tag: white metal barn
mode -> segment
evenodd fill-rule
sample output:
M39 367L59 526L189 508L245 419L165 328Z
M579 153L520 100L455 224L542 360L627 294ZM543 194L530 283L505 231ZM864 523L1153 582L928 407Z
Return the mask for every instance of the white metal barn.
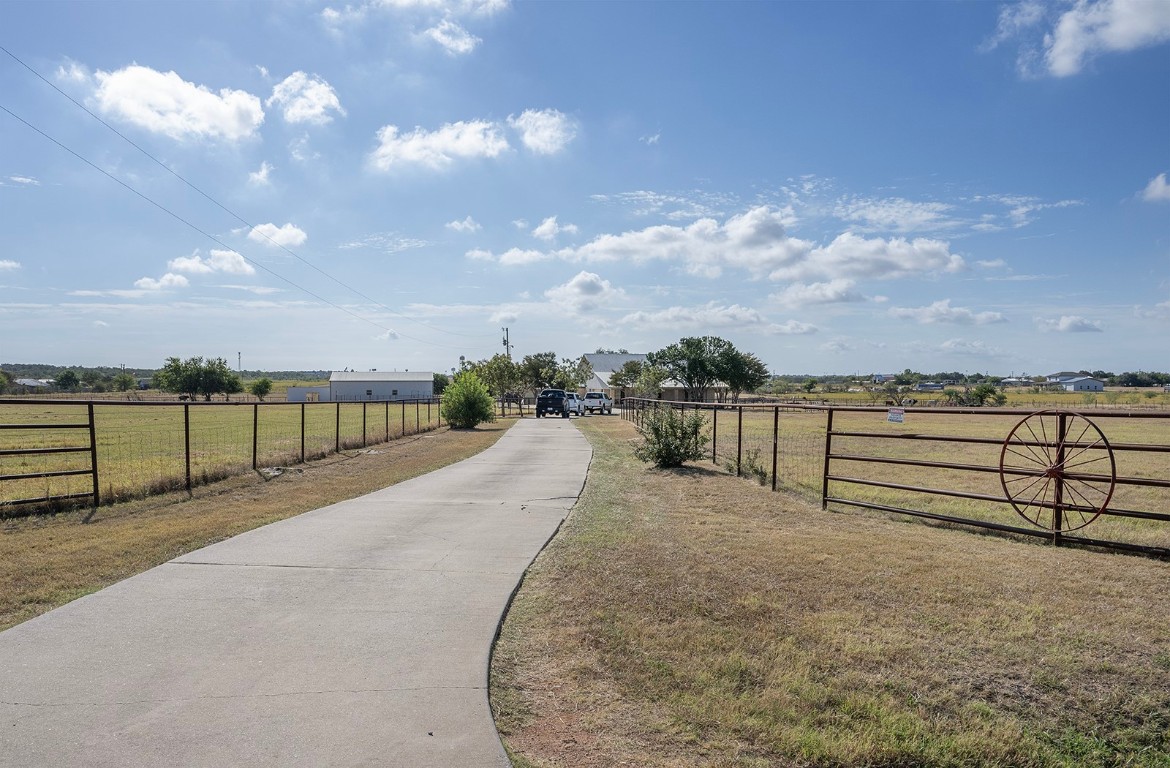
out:
M1100 392L1104 390L1104 384L1100 380L1090 377L1081 377L1065 381L1061 384L1065 390L1071 392Z
M349 371L335 372L330 375L330 400L344 402L357 401L411 400L429 398L433 396L434 372L412 371L369 371L365 372Z

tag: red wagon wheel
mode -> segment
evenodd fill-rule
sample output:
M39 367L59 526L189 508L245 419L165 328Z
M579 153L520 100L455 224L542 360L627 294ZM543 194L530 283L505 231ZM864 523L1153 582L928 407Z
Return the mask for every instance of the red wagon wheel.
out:
M1070 532L1090 525L1107 507L1116 486L1116 465L1113 452L1103 433L1091 420L1077 413L1062 411L1040 411L1026 417L1016 424L1003 443L1000 460L1000 479L1007 498L1017 513L1037 527L1056 533Z

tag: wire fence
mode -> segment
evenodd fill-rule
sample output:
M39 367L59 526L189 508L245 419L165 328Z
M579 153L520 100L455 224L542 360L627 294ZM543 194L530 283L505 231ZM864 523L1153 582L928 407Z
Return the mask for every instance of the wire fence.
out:
M1094 411L1088 416L1072 411L1007 409L821 407L800 405L719 405L628 399L622 402L625 417L640 423L648 409L668 407L703 412L710 431L709 460L733 474L753 478L775 490L793 493L833 511L870 510L945 526L972 526L1013 536L1047 538L1053 543L1111 547L1170 558L1170 414L1151 410Z
M0 518L62 509L90 496L94 505L185 489L257 469L302 463L340 451L365 447L442 427L439 398L418 400L303 403L280 403L55 401L0 398Z

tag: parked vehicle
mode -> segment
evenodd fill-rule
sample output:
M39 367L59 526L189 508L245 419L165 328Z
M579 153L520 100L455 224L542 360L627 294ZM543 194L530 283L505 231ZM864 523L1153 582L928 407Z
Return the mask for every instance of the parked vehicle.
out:
M566 392L566 413L575 413L579 416L584 416L585 412L585 401L574 392Z
M569 411L567 401L567 393L560 389L545 389L537 396L535 412L537 419L547 414L562 416L564 418L569 418Z
M613 400L604 393L600 392L587 392L584 397L584 409L589 412L598 412L603 414L612 413Z

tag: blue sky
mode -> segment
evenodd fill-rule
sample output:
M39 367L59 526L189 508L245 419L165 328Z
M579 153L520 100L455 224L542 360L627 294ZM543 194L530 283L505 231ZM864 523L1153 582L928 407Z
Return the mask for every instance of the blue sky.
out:
M169 356L222 357L251 369L448 369L502 351L501 328L508 327L515 355L553 350L565 358L604 347L644 353L691 335L721 335L782 373L941 371L1042 374L1064 369L1170 370L1170 3L1159 0L1054 2L510 3L505 0L353 0L349 3L0 2L0 361L157 367Z

